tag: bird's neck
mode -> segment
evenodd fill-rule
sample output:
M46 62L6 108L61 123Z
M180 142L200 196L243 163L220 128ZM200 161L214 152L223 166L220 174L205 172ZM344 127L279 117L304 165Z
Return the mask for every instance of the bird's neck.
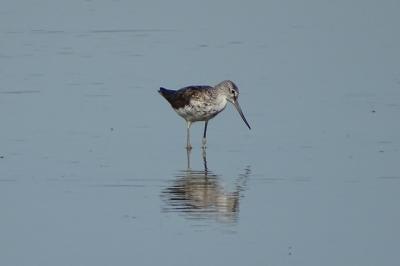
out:
M219 95L216 99L215 101L216 105L217 107L218 105L218 109L223 110L226 106L228 101L227 100L225 96L221 95Z

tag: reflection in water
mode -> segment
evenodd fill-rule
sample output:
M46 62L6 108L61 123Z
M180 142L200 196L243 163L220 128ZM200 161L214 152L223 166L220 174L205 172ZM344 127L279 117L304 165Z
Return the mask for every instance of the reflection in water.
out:
M229 223L238 221L239 206L239 202L246 188L246 184L250 171L250 166L246 167L243 174L241 174L234 180L235 184L233 191L226 191L221 183L221 177L208 169L207 164L206 153L203 148L203 158L204 170L191 170L190 163L191 151L187 150L187 169L179 172L172 184L162 192L162 197L167 206L162 209L166 212L177 212L185 214L189 219L215 219L221 222L227 222Z

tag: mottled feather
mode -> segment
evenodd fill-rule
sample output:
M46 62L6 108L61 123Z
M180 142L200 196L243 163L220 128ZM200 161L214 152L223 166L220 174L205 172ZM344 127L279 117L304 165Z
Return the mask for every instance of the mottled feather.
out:
M185 87L176 91L167 89L161 87L159 91L159 92L171 105L174 109L177 109L182 108L188 105L190 105L191 100L200 100L204 99L204 97L211 94L210 88L211 89L214 87L208 86L198 85L200 86L191 86Z

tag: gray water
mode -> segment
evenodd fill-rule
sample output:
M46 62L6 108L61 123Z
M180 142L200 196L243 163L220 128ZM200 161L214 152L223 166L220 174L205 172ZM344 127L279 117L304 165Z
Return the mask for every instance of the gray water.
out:
M400 214L398 205L400 201L400 68L399 1L252 1L248 2L230 1L40 1L1 1L0 17L0 265L345 265L399 265ZM200 148L203 123L192 125L192 152L187 154L185 148L185 123L156 92L160 86L175 89L193 84L215 84L225 79L232 79L240 88L240 104L253 130L248 130L232 106L209 122L208 148L204 154Z

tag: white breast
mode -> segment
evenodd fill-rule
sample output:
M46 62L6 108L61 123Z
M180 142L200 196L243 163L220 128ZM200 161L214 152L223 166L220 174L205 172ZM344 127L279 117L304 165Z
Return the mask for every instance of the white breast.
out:
M178 114L186 120L191 122L200 121L205 121L210 119L214 117L219 113L225 109L227 102L226 97L218 97L208 101L191 100L190 104L183 107L175 110Z

